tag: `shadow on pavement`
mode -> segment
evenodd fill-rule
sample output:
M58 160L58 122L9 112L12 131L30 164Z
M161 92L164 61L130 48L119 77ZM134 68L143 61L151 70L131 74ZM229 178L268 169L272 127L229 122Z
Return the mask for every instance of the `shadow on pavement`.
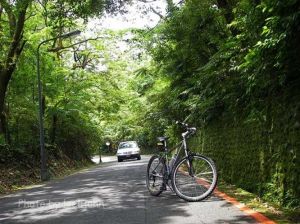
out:
M110 223L128 223L132 224L139 223L183 223L178 220L184 220L184 223L213 223L217 220L218 223L241 223L245 220L244 216L225 219L215 219L215 221L201 221L206 216L210 206L216 203L224 203L220 198L212 197L200 203L188 203L180 199L173 193L169 191L165 192L159 197L154 197L149 195L145 185L146 164L147 160L131 161L124 163L116 163L99 167L67 177L62 180L52 181L44 186L18 192L18 193L0 198L0 223ZM249 219L244 223L249 223Z
M113 166L107 166L101 167L68 177L62 180L55 181L50 183L45 186L19 192L0 199L0 223L146 223L146 203L153 203L154 207L152 212L160 215L151 217L151 222L164 223L164 218L174 215L179 216L183 216L187 215L180 207L181 201L178 205L178 199L174 196L166 198L157 204L157 199L148 195L145 184L145 172L140 172L144 170L146 161L131 161L131 163L118 163ZM155 212L156 209L164 210L164 212Z

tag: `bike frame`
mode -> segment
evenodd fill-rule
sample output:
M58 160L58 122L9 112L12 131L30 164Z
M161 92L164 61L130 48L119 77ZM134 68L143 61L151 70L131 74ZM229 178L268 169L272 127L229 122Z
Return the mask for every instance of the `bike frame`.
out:
M173 149L169 150L167 146L167 141L165 138L164 143L164 153L162 157L163 158L164 158L167 169L167 176L169 180L173 167L170 167L170 162L168 158L168 153L173 151L176 150L176 152L175 154L177 155L173 164L174 166L178 160L179 156L179 154L183 148L185 156L185 157L189 157L190 155L190 151L187 145L187 139L190 135L192 133L188 131L181 133L182 139L178 144L173 147ZM186 161L189 169L189 175L194 176L191 163L192 162L190 159Z
M148 189L153 196L158 196L165 190L167 190L167 186L181 198L187 201L199 201L208 197L213 191L217 183L217 171L214 162L208 157L203 156L194 152L189 149L187 141L188 138L195 134L197 129L194 127L190 127L186 124L182 122L176 122L176 124L181 124L186 130L181 134L182 140L176 145L169 150L167 146L167 137L158 137L159 142L158 145L162 146L158 155L152 156L148 164L147 171L147 185ZM183 175L192 178L196 185L193 189L195 190L194 194L190 195L182 192L178 187L177 179ZM200 192L200 195L196 195L196 186L204 184L207 191ZM200 163L205 163L205 173L200 169L204 169ZM170 161L170 156L175 149L176 151L171 160ZM156 184L156 178L160 178L158 182ZM154 169L152 169L152 164L155 164ZM211 175L208 177L201 175ZM169 181L171 181L171 186L169 182ZM200 166L198 163L199 160Z
M169 163L170 162L168 158L168 153L173 151L176 150L176 152L175 154L177 155L175 160L174 163L175 165L178 160L179 156L179 152L180 154L181 150L184 150L185 156L188 157L190 153L189 149L187 145L187 139L189 136L190 132L189 131L185 131L187 132L182 133L182 140L176 145L175 145L173 149L169 150L167 147L167 140L164 141L164 153L162 157L166 160L165 161L167 169L168 176L170 176L171 172L173 167L170 168ZM188 162L188 166L191 167L190 164L190 162Z

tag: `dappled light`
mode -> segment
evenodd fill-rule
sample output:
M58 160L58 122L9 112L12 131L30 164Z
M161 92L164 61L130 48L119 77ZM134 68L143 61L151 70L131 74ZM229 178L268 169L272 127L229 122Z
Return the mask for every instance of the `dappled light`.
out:
M300 171L300 4L298 0L62 0L0 0L0 223L207 223L253 223L269 218L285 223L300 223ZM249 206L262 212L265 216L252 212L240 211L221 199L223 194L210 195L218 184ZM168 166L162 166L158 171L146 167L148 155L163 155ZM186 138L182 145L185 151L174 152L181 137ZM207 199L197 204L187 203L176 197L172 190L180 197L188 201ZM197 157L207 158L207 162L194 162L190 159ZM239 191L247 192L252 198L245 201ZM189 123L193 129L177 124ZM162 193L159 197L150 196L147 189L154 195ZM179 164L179 157L188 162Z
M216 197L212 197L198 204L194 203L190 204L180 199L173 193L169 191L165 192L159 197L150 196L145 185L145 172L140 172L146 169L146 165L149 157L140 161L130 161L123 163L108 163L98 167L70 176L58 181L52 181L44 186L22 191L17 195L13 195L0 198L0 223L7 223L78 223L82 222L97 223L172 223L176 222L181 223L196 223L204 217L211 223L218 223L218 218L224 217L222 219L234 222L245 223L251 223L252 219L239 213L238 208L231 212L237 216L228 218L226 212L230 206L224 201ZM217 205L222 215L216 218L212 212Z

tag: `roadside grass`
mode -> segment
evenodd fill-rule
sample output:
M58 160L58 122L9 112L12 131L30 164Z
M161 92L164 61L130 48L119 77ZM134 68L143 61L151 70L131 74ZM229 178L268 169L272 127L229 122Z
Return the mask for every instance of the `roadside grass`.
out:
M279 206L263 200L256 195L248 192L244 190L233 185L228 184L220 180L218 184L218 189L223 192L232 197L237 199L241 203L245 204L248 207L264 215L279 224L291 224L300 223L300 208L294 209L281 207Z
M39 175L40 169L35 167L27 170L13 170L13 172L11 168L0 168L0 173L4 174L6 175L1 175L0 188L0 196L2 195L9 194L15 192L19 190L28 189L43 185L50 181L61 179L87 169L98 165L91 162L77 162L79 163L74 163L70 166L62 165L61 163L57 163L49 169L51 174L50 180L45 182L41 181Z

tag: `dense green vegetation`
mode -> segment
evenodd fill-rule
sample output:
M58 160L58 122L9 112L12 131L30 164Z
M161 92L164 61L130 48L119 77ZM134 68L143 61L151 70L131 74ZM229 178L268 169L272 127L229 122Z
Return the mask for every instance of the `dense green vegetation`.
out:
M100 31L98 39L65 49L80 39L76 38L60 39L42 48L43 107L45 122L46 146L49 157L66 158L75 161L87 160L106 140L116 144L120 140L135 139L145 148L154 149L157 135L169 135L173 144L178 138L178 131L174 124L176 120L185 120L199 128L198 136L191 141L193 147L215 159L223 179L286 207L299 207L300 191L299 187L300 107L300 29L300 2L296 0L238 0L190 0L182 4L174 4L168 0L168 15L152 30ZM20 4L13 4L0 0L0 85L1 136L0 157L1 167L13 166L21 161L25 164L38 165L39 155L36 68L36 48L41 41L77 28L83 28L88 17L101 15L105 10L112 12L119 10L122 5L107 1L45 1L41 4L34 1L16 1Z
M37 48L39 43L46 39L52 38L76 29L84 30L85 25L88 17L101 16L105 11L111 13L122 10L122 3L126 0L118 3L111 1L31 1L21 0L16 2L10 1L0 1L0 109L1 113L0 158L1 180L0 185L10 188L17 183L21 176L38 180L40 161L38 114L38 97L36 72ZM125 101L118 84L124 77L117 74L124 66L124 61L113 64L113 54L110 50L112 46L105 48L105 39L118 41L108 32L93 37L87 42L77 45L72 45L87 38L84 37L59 38L42 46L40 51L41 59L40 58L43 92L43 108L47 157L50 172L55 175L60 168L64 169L64 163L72 167L89 162L91 155L101 144L105 135L104 122L112 118L119 107L121 101Z
M204 1L190 0L181 8L172 7L171 15L152 33L149 49L154 61L154 67L147 70L147 72L156 74L157 80L153 86L159 85L161 90L150 96L156 98L151 107L151 116L157 116L156 124L166 128L166 133L172 135L175 131L173 126L174 120L182 120L187 118L188 122L201 128L201 132L193 144L196 149L212 156L216 161L223 179L256 193L269 200L291 207L299 206L299 146L300 132L299 128L300 110L299 104L300 94L299 64L300 40L299 24L300 20L300 1Z

